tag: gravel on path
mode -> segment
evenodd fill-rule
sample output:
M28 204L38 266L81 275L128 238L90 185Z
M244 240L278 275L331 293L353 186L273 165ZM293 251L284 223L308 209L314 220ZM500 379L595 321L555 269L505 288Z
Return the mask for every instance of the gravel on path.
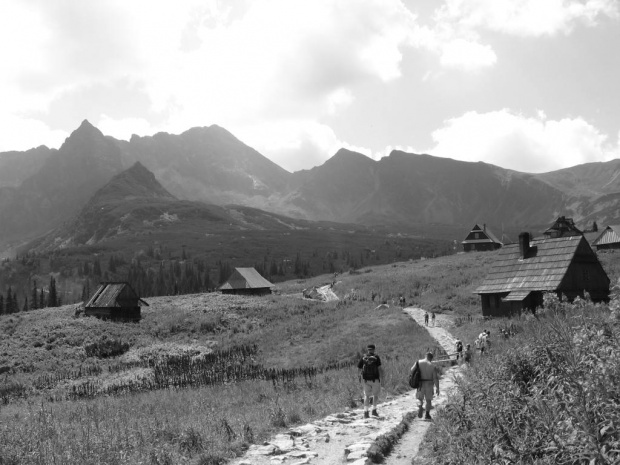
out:
M298 427L292 428L285 433L279 434L264 444L251 446L244 456L231 462L234 465L328 465L341 464L366 465L371 462L366 456L367 451L377 437L391 433L400 423L406 414L416 410L415 390L399 396L390 397L378 406L379 418L363 419L363 409L350 409ZM416 418L385 461L385 465L410 465L418 451L431 422ZM446 328L450 325L450 318L437 314L435 326L424 326L424 309L408 307L403 310L430 333L448 353L454 350L454 339ZM440 394L433 401L435 408L440 409L447 399L447 394L455 387L455 378L461 367L453 366L445 371L440 381Z

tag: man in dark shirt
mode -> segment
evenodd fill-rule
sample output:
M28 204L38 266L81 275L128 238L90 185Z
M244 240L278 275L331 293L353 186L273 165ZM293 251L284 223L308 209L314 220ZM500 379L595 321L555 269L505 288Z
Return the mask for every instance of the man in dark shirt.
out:
M372 402L373 406L372 413L373 416L378 416L377 410L378 398L380 393L383 376L383 370L380 358L375 352L375 345L370 343L367 347L367 354L362 357L358 364L360 372L360 378L363 382L364 400L364 418L369 418L369 399L372 395Z

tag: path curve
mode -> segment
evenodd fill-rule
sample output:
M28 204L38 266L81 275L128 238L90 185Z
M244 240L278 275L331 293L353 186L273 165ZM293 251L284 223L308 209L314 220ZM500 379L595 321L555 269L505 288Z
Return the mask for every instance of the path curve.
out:
M354 465L366 465L371 462L365 457L368 449L377 437L392 432L400 423L404 415L415 410L417 405L414 390L396 397L389 396L389 400L381 402L378 408L381 417L375 418L363 419L363 408L352 409L291 429L286 433L277 435L269 441L261 445L252 445L243 457L233 460L232 465L333 465L339 463L346 463ZM417 453L431 422L415 419L384 463L388 465L410 465ZM430 333L447 352L452 352L454 347L454 339L446 328L450 326L450 320L442 315L437 315L435 326L424 326L424 309L409 307L402 310ZM447 399L447 395L455 386L454 378L460 367L456 366L446 369L440 380L440 395L436 397L433 403L436 408L440 409Z

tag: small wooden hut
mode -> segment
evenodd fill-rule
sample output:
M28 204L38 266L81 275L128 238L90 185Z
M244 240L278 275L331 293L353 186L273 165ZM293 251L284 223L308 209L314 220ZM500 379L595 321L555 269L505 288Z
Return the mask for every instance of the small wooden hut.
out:
M265 295L270 294L274 285L264 278L253 268L235 268L235 270L227 281L218 289L225 294L250 295Z
M620 249L620 225L608 225L598 237L594 240L592 245L598 250Z
M102 319L107 319L121 321L140 321L141 317L141 305L148 306L148 303L141 299L133 289L127 282L102 282L93 295L86 304L84 312L86 316L95 316Z
M585 233L577 228L572 218L568 218L564 216L559 216L556 220L543 234L546 237L551 238L573 236L583 235Z
M548 292L564 295L571 300L587 292L594 302L608 300L610 280L588 242L582 235L578 235L530 240L530 233L520 233L519 243L505 246L501 249L486 278L475 292L481 296L482 316L508 316L512 314L518 314L524 309L534 310L543 304L543 293Z
M474 251L490 251L498 249L502 247L503 243L490 231L485 224L481 227L476 223L472 229L461 243L465 252Z

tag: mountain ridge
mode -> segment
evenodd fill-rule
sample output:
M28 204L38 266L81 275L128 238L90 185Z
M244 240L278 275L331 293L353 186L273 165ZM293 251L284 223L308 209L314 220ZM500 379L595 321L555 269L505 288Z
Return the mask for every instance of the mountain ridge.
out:
M477 223L526 229L548 224L560 215L572 216L582 227L591 220L602 224L620 221L615 193L620 193L620 160L586 164L542 174L524 173L481 162L467 162L425 154L414 154L394 149L388 156L375 160L357 152L341 148L323 164L310 169L290 173L238 139L226 129L216 125L192 128L178 135L161 132L151 136L132 136L129 141L120 141L105 135L85 119L57 150L42 148L39 154L39 168L31 167L19 185L0 187L0 244L23 238L28 239L59 226L86 205L91 196L115 176L138 162L149 171L167 192L179 200L199 201L215 205L243 205L293 218L314 221L332 221L365 225L419 228L424 225L446 225L465 228ZM0 154L0 163L17 156Z

